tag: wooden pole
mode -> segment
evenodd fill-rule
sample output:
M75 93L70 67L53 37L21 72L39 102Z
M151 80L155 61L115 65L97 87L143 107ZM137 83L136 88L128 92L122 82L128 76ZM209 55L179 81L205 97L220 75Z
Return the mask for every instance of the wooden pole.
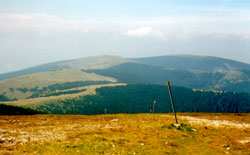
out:
M153 108L152 115L152 119L155 112L155 108L156 100L154 100Z
M170 98L171 103L173 112L175 117L176 123L177 125L178 123L176 115L176 112L174 104L172 95L171 90L170 83L168 80L167 83L169 92Z
M155 112L155 108L156 100L154 100L153 111L154 114Z

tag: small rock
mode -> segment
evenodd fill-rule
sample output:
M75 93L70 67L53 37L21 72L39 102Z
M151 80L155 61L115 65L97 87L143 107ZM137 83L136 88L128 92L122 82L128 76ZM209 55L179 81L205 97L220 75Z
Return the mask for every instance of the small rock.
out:
M141 143L141 146L144 146L144 143Z
M177 128L182 125L179 124L172 124Z

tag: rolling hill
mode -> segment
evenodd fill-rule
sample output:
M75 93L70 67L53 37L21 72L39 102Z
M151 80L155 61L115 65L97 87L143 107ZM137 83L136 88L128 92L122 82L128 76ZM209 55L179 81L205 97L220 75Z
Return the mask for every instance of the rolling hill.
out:
M54 95L69 93L77 93L81 94L79 90L69 90L72 89L79 89L84 86L87 86L79 84L85 81L90 85L94 85L120 82L118 83L139 84L154 84L165 85L167 80L170 80L173 85L182 86L194 89L209 90L224 91L245 92L250 93L250 64L215 57L205 56L192 56L188 55L168 56L164 56L141 58L125 58L107 55L98 56L55 62L37 66L14 72L2 74L0 74L0 100L4 101L13 100L17 100ZM64 90L53 89L53 90L47 88L57 85L72 85Z
M82 58L72 60L68 60L56 62L49 63L32 67L18 71L8 73L0 74L0 80L1 80L18 77L20 76L27 75L35 73L46 72L51 72L55 71L68 69L72 68L77 69L81 68L82 69L102 69L107 68L111 66L123 63L133 61L131 60L130 60L115 56L103 55L105 56L101 56Z
M111 82L115 82L117 81L113 78L101 76L94 73L87 73L83 72L79 69L75 69L71 68L73 69L66 69L54 71L50 71L35 73L30 74L17 77L3 80L0 81L0 94L2 94L6 96L11 99L23 99L27 98L33 94L33 93L40 92L40 93L47 92L47 87L48 87L55 84L62 84L67 82L88 81L102 81Z

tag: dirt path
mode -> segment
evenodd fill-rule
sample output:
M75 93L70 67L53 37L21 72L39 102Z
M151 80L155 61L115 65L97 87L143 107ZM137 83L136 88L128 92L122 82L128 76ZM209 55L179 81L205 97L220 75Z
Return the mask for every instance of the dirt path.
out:
M238 128L240 129L245 128L243 129L247 128L250 128L250 124L244 123L236 123L226 120L215 120L203 119L187 116L181 116L178 118L186 120L190 123L193 124L202 124L208 126L219 127L223 127Z

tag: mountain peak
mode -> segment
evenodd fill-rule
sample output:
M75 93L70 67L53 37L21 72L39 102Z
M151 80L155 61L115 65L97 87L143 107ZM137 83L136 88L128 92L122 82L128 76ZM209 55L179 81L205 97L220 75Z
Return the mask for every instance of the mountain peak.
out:
M109 67L112 66L127 62L130 62L130 60L117 56L109 55L100 55L102 56L97 56L87 57L76 59L67 63L66 65L67 65L71 68L91 69L104 69Z

